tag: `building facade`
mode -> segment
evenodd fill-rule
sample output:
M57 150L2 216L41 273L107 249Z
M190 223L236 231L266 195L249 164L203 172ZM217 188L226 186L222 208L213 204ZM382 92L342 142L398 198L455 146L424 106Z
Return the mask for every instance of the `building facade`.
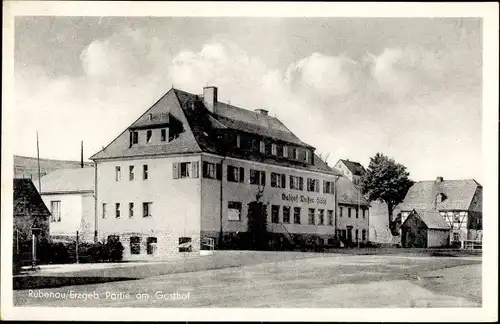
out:
M266 110L249 111L217 101L217 87L205 87L201 96L174 89L169 91L139 118L106 147L91 158L96 163L97 231L101 239L117 235L125 248L124 259L154 259L177 255L181 252L199 250L204 238L212 238L218 244L219 238L247 231L248 203L257 199L266 204L268 212L268 232L282 233L314 237L320 243L335 238L335 180L341 175L317 157L313 147L301 141L276 118L269 116Z
M339 178L336 185L337 191L337 197L338 205L336 225L337 236L345 246L354 246L360 243L367 243L369 240L369 224L370 216L369 203L361 193L359 189L345 176Z
M60 169L50 172L41 178L41 197L51 212L50 223L50 235L53 240L74 241L78 235L79 241L94 241L95 215L95 199L94 195L95 173L94 167L85 167L83 168Z
M450 226L441 216L437 211L419 211L413 210L407 216L401 226L401 244L403 248L419 248L442 247L447 247L450 243Z
M453 245L463 245L463 241L482 241L482 186L476 181L472 179L464 180L445 180L441 177L437 177L435 181L421 181L414 184L409 190L403 202L399 207L401 211L402 224L414 209L426 211L436 211L448 225L451 230L450 240Z
M31 239L33 228L37 228L36 234L39 239L49 239L49 223L50 213L39 194L31 179L14 179L13 192L13 196L14 235L14 239L18 241L27 240Z
M333 167L338 170L350 180L354 185L359 186L361 185L361 177L365 174L366 170L359 162L351 161L348 159L340 159Z

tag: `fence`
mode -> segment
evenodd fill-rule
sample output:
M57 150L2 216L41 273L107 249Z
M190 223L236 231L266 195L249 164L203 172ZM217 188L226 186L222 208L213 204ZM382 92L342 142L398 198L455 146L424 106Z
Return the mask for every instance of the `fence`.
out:
M482 241L480 240L466 240L464 241L463 242L463 246L461 246L465 249L478 249L482 250Z

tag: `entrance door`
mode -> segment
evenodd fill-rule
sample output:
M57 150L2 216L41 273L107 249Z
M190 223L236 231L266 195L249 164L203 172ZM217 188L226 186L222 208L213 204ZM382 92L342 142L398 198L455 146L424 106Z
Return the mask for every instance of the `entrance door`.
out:
M347 228L347 243L350 244L352 243L352 228L353 227L349 226Z

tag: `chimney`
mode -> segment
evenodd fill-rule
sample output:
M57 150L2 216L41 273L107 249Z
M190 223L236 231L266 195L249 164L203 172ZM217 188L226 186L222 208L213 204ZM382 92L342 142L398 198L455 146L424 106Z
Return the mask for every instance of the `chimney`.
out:
M217 87L212 86L208 86L203 88L203 100L204 104L209 111L216 114L216 110L215 105L218 101L217 96Z
M443 177L439 176L436 178L436 182L443 182Z
M259 114L265 116L269 115L268 114L268 111L264 109L255 109L254 111Z

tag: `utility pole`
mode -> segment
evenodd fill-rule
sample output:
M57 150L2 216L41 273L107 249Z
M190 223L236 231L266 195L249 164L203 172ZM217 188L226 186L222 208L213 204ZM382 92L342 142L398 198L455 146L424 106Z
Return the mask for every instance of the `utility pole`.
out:
M38 173L38 177L39 189L40 195L42 191L41 184L41 178L40 163L39 150L39 146L38 131L36 132L37 146L37 155Z

